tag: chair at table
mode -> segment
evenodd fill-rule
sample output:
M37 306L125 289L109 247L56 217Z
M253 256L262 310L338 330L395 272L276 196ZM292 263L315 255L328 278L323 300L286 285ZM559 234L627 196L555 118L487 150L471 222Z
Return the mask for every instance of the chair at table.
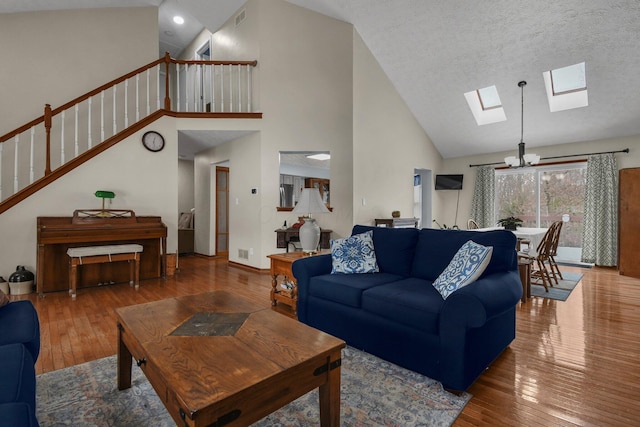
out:
M476 221L472 219L469 219L467 223L467 229L469 230L478 229L479 227Z
M560 234L562 227L563 223L562 221L558 221L554 223L556 225L554 234L552 237L552 239L549 256L548 263L556 284L558 284L558 276L562 281L563 277L559 269L559 267L554 258L557 254L557 250L559 241Z
M544 286L546 293L548 291L549 286L553 286L551 277L554 274L550 272L551 267L547 268L547 264L549 261L554 234L557 227L557 223L553 223L547 230L545 234L536 249L536 254L531 254L522 252L518 252L518 257L530 260L532 265L531 272L531 282L537 281Z

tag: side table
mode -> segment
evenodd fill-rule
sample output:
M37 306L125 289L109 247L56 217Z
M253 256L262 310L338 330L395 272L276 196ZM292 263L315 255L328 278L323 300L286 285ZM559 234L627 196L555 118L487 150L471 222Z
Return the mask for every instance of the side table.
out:
M301 251L291 252L268 255L271 261L270 266L270 272L272 279L272 288L270 292L271 305L275 306L279 302L289 305L295 314L297 311L297 285L294 277L292 273L292 265L295 260L308 256L330 253L329 251L321 251L314 254L306 254ZM285 288L279 285L278 276L283 276L283 280L279 284L288 284L289 288Z

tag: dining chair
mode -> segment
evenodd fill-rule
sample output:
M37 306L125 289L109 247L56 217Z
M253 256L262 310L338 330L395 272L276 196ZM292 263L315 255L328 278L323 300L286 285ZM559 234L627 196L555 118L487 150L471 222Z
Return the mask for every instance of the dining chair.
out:
M531 282L538 281L538 284L542 284L547 292L549 291L549 286L553 286L552 277L553 273L550 272L551 266L547 267L551 250L551 246L554 234L557 227L557 223L553 223L547 230L545 234L536 249L536 253L534 254L522 252L518 252L518 257L521 258L530 260L532 265L531 272Z
M479 227L476 221L472 219L469 219L467 223L467 229L469 230L478 229Z
M555 259L556 254L557 256L557 251L561 230L563 225L563 221L558 221L554 223L555 225L555 230L552 239L548 260L549 266L556 283L558 285L558 276L562 281L563 277L559 269L559 267Z

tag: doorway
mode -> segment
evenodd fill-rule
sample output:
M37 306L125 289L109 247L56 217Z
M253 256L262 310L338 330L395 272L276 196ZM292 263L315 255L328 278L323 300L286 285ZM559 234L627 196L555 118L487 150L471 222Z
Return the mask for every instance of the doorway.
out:
M228 257L229 245L229 168L222 166L216 166L216 237L215 241L216 249L216 255L221 256Z
M432 220L432 196L431 191L432 171L427 169L414 169L414 180L413 184L414 198L414 217L418 219L418 228L430 227Z
M200 112L213 112L211 102L205 102L206 94L210 93L211 89L211 83L213 80L213 68L209 66L197 66L196 71L196 89L199 93L198 108ZM196 60L205 61L211 60L210 43L208 39L196 52Z

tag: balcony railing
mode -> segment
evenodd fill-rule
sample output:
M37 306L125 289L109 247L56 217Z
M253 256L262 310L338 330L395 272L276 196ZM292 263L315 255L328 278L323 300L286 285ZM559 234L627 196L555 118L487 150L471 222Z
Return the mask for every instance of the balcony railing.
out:
M102 143L118 137L124 138L133 126L156 118L165 113L203 117L252 117L255 112L253 102L253 70L258 61L192 61L174 60L167 53L164 57L116 79L57 108L46 105L42 116L0 137L0 204L17 195L20 191L53 173Z

